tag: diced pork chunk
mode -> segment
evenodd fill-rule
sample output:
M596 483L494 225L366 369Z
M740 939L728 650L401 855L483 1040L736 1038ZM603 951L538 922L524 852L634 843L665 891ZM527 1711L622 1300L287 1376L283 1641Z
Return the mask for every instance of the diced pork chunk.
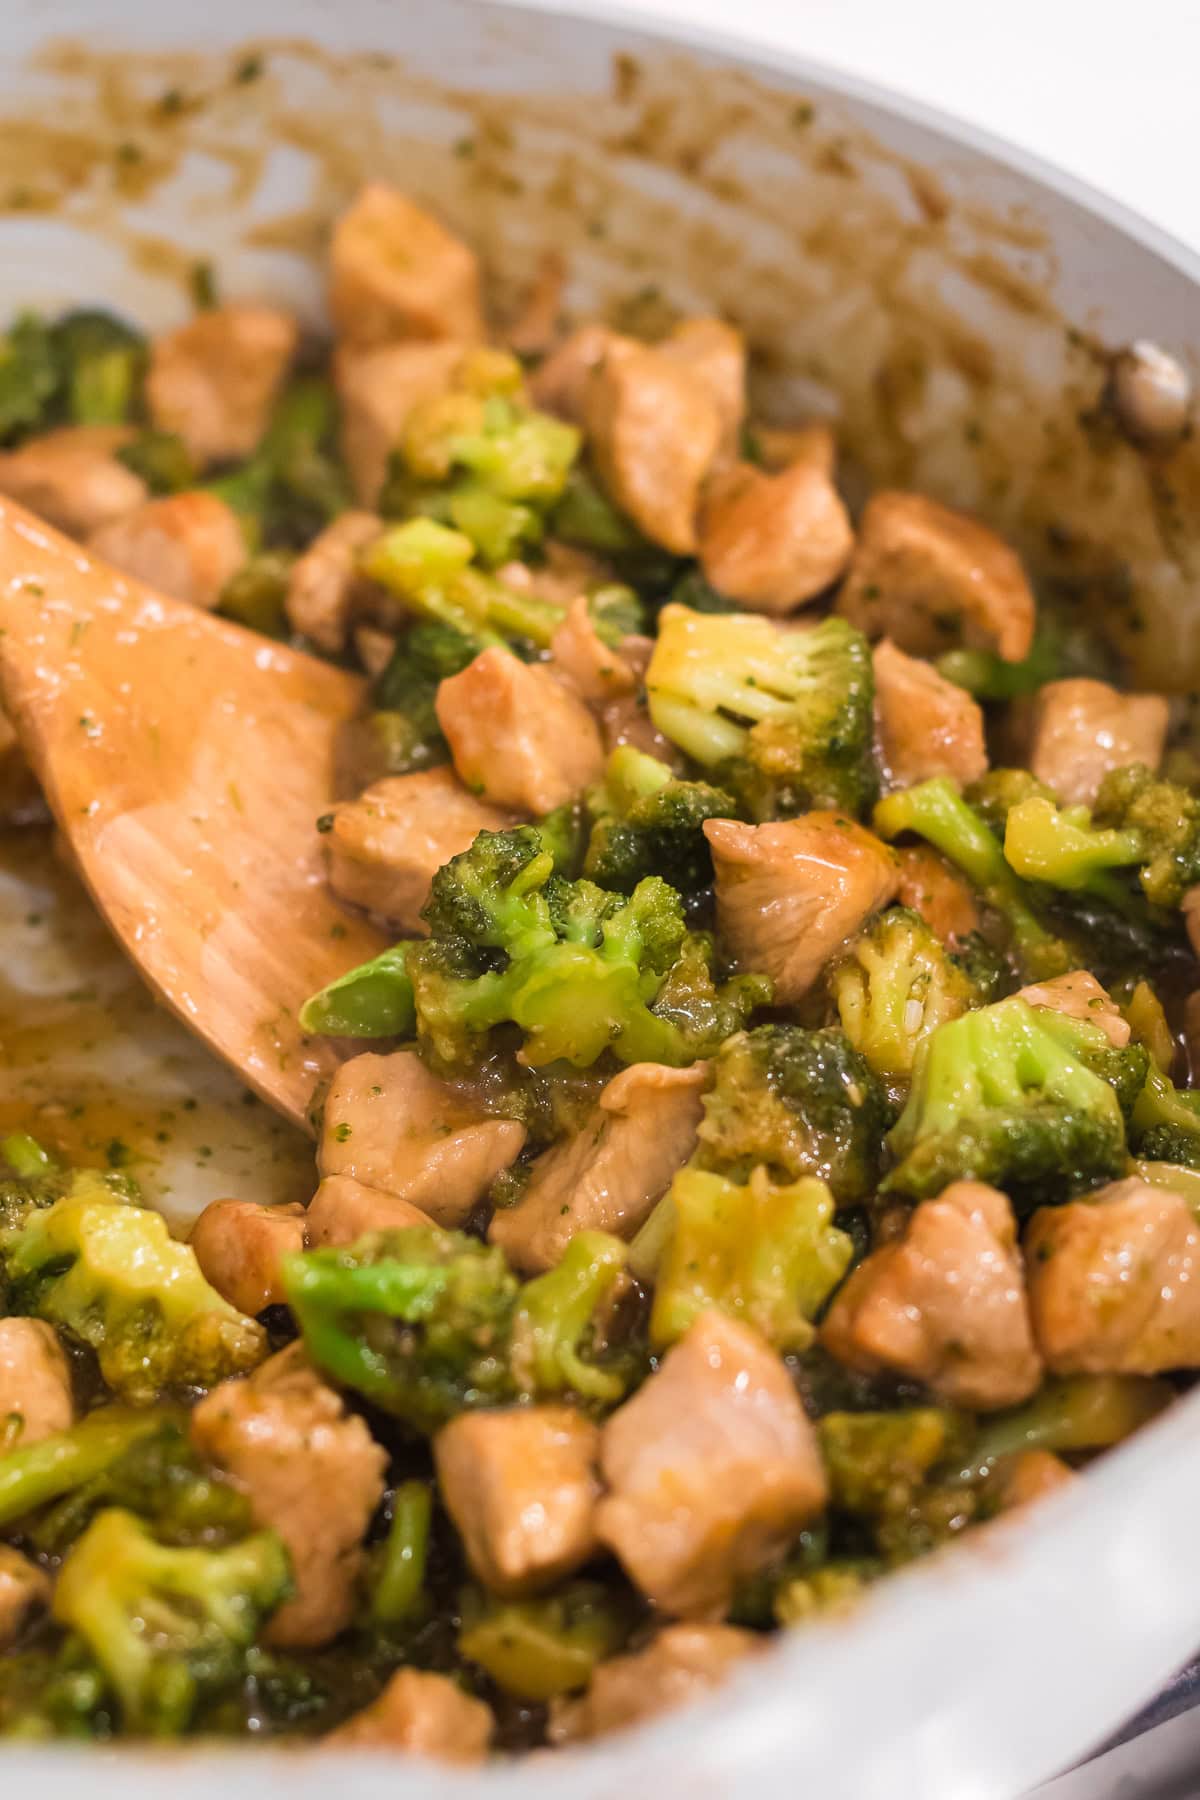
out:
M601 1461L609 1492L597 1511L597 1531L647 1597L666 1612L687 1616L717 1615L727 1607L736 1581L762 1568L826 1503L826 1481L814 1433L782 1361L754 1331L713 1309L702 1314L639 1390L609 1419L602 1432Z
M87 548L117 568L169 596L210 611L217 606L226 585L247 560L247 547L239 521L229 506L216 495L197 490L148 500L133 511L89 534Z
M544 666L530 666L497 646L481 653L463 671L439 684L435 705L439 724L450 746L456 771L468 788L494 805L541 816L565 804L603 777L604 749L599 729L583 700Z
M484 336L479 266L475 253L433 216L397 189L376 181L365 186L334 228L330 249L329 307L339 336L347 343L367 347L409 339L457 339L477 342Z
M70 1370L55 1329L46 1322L23 1318L0 1318L0 1445L20 1449L71 1427L75 1417Z
M527 1183L516 1205L496 1210L488 1234L518 1268L534 1273L557 1265L574 1235L583 1230L601 1230L630 1239L695 1148L708 1070L704 1063L681 1070L654 1064L635 1064L610 1080L580 1130L543 1153L534 1163Z
M51 1581L45 1573L14 1548L0 1543L0 1652L7 1650L17 1639L32 1613L48 1604L51 1592Z
M1101 1028L1114 1048L1122 1048L1128 1044L1131 1034L1130 1026L1109 994L1089 971L1080 969L1039 983L1031 984L1019 990L1019 997L1032 1007L1050 1009L1068 1017L1094 1024Z
M917 911L938 937L951 946L980 927L979 911L969 885L935 850L925 844L899 847L896 852L899 881L897 897L900 903Z
M775 473L798 462L812 463L832 481L837 467L837 447L832 429L825 423L815 423L800 427L782 427L755 426L754 437L763 466Z
M294 1344L269 1359L248 1377L220 1383L191 1413L191 1437L199 1453L227 1471L247 1493L256 1522L278 1532L290 1555L295 1597L280 1608L267 1627L266 1640L281 1646L313 1646L328 1642L350 1622L363 1558L362 1541L383 1493L386 1457L361 1419L346 1412L340 1397L307 1363L301 1344Z
M538 408L554 413L573 423L582 424L584 416L584 402L591 371L599 366L611 345L621 341L616 333L602 324L591 322L574 329L545 359L529 379L531 397Z
M592 1739L701 1698L722 1684L733 1665L762 1649L762 1639L747 1631L721 1624L675 1624L662 1629L645 1649L601 1662L584 1697L553 1702L548 1737L557 1745Z
M589 374L584 397L584 426L596 468L610 497L651 540L683 556L697 549L696 520L702 484L720 450L723 428L722 413L707 383L662 350L617 338Z
M334 654L344 648L353 615L356 595L364 584L356 569L357 553L384 529L381 520L373 513L350 509L319 533L293 566L289 576L285 607L289 625L324 650Z
M962 786L979 779L988 768L982 709L970 694L938 673L930 663L908 655L886 638L874 648L876 734L881 763L887 785L901 789L936 776L946 776Z
M1029 1296L1035 1336L1050 1373L1150 1374L1200 1366L1200 1231L1184 1198L1132 1176L1074 1203L1038 1210L1027 1228L1025 1248Z
M813 461L801 461L773 475L744 462L737 464L711 482L705 496L700 520L699 553L705 576L716 589L752 610L773 615L789 614L825 590L844 573L855 541L849 515L829 476Z
M469 848L480 831L498 831L513 823L513 815L487 805L466 789L451 769L441 768L379 780L356 799L339 804L333 811L333 823L326 837L330 886L338 897L392 922L406 936L428 934L421 916L435 872L452 857Z
M721 435L718 453L723 460L737 457L746 408L746 349L742 332L716 317L697 317L681 322L657 347L660 353L676 362L704 385L717 407L721 425Z
M1052 1452L1040 1449L1021 1451L997 1477L997 1502L1000 1512L1008 1512L1026 1506L1077 1480L1076 1472Z
M1021 661L1030 650L1035 620L1035 600L1018 557L998 536L974 519L918 494L880 491L869 502L861 519L857 551L838 600L838 611L873 638L887 636L908 654L932 656L959 645L994 651L1006 661Z
M307 1210L305 1221L305 1242L310 1247L340 1246L353 1243L366 1234L428 1226L434 1223L429 1215L407 1201L344 1175L331 1175L322 1180Z
M1033 707L1033 728L1030 768L1067 805L1091 805L1107 772L1138 762L1157 770L1163 755L1169 716L1168 700L1158 695L1122 693L1103 682L1083 677L1048 683L1037 692Z
M836 949L897 892L898 878L894 856L879 839L840 813L818 810L792 820L753 826L730 820L711 820L703 827L713 854L719 929L741 968L767 974L775 983L776 1002L789 1005L807 993Z
M608 646L599 635L589 613L586 596L579 595L571 602L563 622L556 630L551 642L553 664L556 670L589 704L601 706L610 701L635 692L639 684L638 674L621 652Z
M376 505L387 474L390 455L400 442L405 423L416 404L447 391L463 358L465 345L455 342L390 344L374 349L339 348L332 365L339 404L339 444L359 504L366 509Z
M484 1117L453 1087L430 1074L415 1052L402 1051L391 1055L363 1054L343 1064L333 1079L326 1101L318 1165L321 1176L345 1175L419 1207L437 1224L452 1229L462 1224L495 1177L515 1160L525 1141L525 1126L514 1120Z
M433 1444L440 1495L458 1530L471 1569L490 1591L515 1598L548 1586L586 1561L596 1550L594 1519L600 1491L597 1469L599 1430L592 1422L569 1406L539 1406L464 1413L439 1430Z
M548 250L539 258L534 275L519 312L505 334L507 345L520 356L543 356L550 350L557 332L563 307L563 294L566 278L566 265L557 250Z
M294 318L277 308L249 304L230 304L199 313L190 322L154 340L146 382L146 403L155 428L181 436L193 458L201 465L249 455L261 440L298 344L298 329Z
M398 1750L452 1764L477 1764L485 1758L494 1728L494 1717L485 1702L469 1695L446 1675L405 1667L395 1673L375 1701L325 1737L323 1743L331 1748Z
M200 1215L192 1229L189 1240L206 1279L231 1304L252 1317L268 1307L286 1303L281 1274L282 1258L305 1247L305 1210L295 1203L267 1206L229 1199L212 1202Z
M67 427L34 437L17 448L0 454L0 493L32 509L58 529L80 538L138 508L149 494L144 480L118 460L115 452L135 435L129 427Z
M1034 1345L1013 1212L1005 1195L980 1183L959 1181L913 1211L904 1237L873 1252L855 1269L838 1294L820 1332L825 1348L841 1361L869 1373L886 1369L920 1382L948 1404L982 1411L1017 1404L1036 1390L1042 1373Z

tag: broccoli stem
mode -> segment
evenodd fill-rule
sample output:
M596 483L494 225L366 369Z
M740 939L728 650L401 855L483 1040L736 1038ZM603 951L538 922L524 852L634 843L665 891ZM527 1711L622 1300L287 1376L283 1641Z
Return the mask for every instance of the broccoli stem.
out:
M412 984L405 967L409 944L403 941L344 974L305 1001L299 1012L300 1027L308 1034L370 1038L393 1037L409 1038L415 1033L416 1022Z
M0 1153L18 1178L27 1181L52 1174L56 1166L54 1160L30 1133L16 1132L7 1135L0 1143Z
M411 1480L400 1485L395 1493L391 1526L380 1557L370 1603L371 1617L377 1625L403 1624L418 1611L423 1595L432 1509L432 1491L427 1481Z
M1166 1407L1176 1396L1168 1381L1135 1376L1088 1375L1048 1380L1034 1398L1021 1407L993 1415L981 1426L962 1469L951 1478L955 1483L970 1484L980 1480L999 1459L1026 1450L1039 1448L1060 1452L1100 1450L1121 1441Z
M0 1457L0 1529L106 1471L134 1442L156 1432L180 1415L170 1408L137 1410L112 1406L97 1410L65 1432L57 1433Z

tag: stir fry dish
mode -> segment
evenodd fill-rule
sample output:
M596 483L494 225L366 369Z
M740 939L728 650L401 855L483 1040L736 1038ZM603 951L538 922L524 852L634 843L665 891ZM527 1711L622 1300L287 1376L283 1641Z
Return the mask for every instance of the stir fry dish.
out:
M547 259L520 315L488 334L476 255L407 196L373 185L335 223L329 253L330 344L275 307L206 297L191 321L152 339L99 311L17 319L0 345L0 489L158 590L363 672L367 706L342 732L318 833L334 895L385 929L392 947L306 999L302 1027L344 1054L312 1108L317 1170L289 1205L247 1191L207 1206L184 1243L121 1168L80 1166L47 1128L5 1136L0 1194L0 1733L12 1739L295 1738L465 1761L587 1740L708 1692L782 1633L840 1616L888 1573L961 1539L1037 1527L1000 1518L1083 1479L1090 1461L1168 1406L1200 1361L1200 767L1178 702L1130 690L1101 635L984 524L917 492L856 492L828 427L750 404L743 337L719 318L658 319L655 335L564 319L564 271ZM14 739L4 768L28 813Z

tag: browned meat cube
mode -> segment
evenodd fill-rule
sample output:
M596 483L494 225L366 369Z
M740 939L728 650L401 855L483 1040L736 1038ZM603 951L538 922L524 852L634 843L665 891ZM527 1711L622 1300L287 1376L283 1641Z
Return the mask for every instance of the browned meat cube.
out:
M200 465L247 456L261 440L298 344L298 329L294 318L277 308L247 304L231 304L201 312L184 325L154 340L146 382L146 403L154 427L180 436Z
M603 777L604 749L598 726L581 698L545 667L528 665L498 646L484 651L457 675L440 682L435 703L438 722L449 743L457 773L469 789L493 805L541 816L567 803Z
M684 1616L718 1615L727 1607L736 1581L764 1567L826 1503L826 1482L816 1439L784 1364L755 1332L714 1309L703 1313L641 1388L608 1421L602 1433L601 1468L609 1490L597 1513L597 1535L615 1552L636 1584L663 1611Z
M1081 677L1048 683L1039 690L1033 706L1033 740L1029 761L1033 773L1055 792L1062 804L1091 805L1107 772L1135 763L1144 763L1155 771L1162 761L1169 718L1168 701L1160 695L1123 693L1103 682Z
M599 1445L599 1428L570 1406L543 1406L465 1412L441 1429L434 1440L435 1464L441 1497L458 1530L471 1569L490 1591L514 1598L548 1586L586 1561L596 1550L594 1519L600 1488L596 1467Z
M1030 1305L1035 1336L1048 1370L1054 1374L1151 1374L1200 1366L1200 1229L1183 1197L1130 1176L1070 1205L1043 1208L1034 1214L1026 1232L1025 1251Z
M230 1199L210 1203L195 1222L189 1240L205 1277L232 1306L253 1317L268 1307L285 1303L286 1297L281 1278L281 1262L286 1255L301 1251L305 1245L305 1208L295 1203L268 1206Z
M959 1181L913 1211L904 1238L873 1251L853 1272L838 1293L821 1330L822 1344L840 1361L871 1374L883 1368L922 1383L949 1405L985 1411L1016 1404L1037 1390L1042 1368L1034 1346L1013 1211L1005 1195L980 1183Z
M331 1749L392 1749L453 1764L475 1764L484 1761L495 1725L492 1713L484 1702L467 1694L450 1677L405 1666L391 1676L379 1698L321 1740Z
M589 374L583 400L583 423L596 468L610 497L652 541L683 556L697 549L696 519L702 484L720 450L723 430L722 412L705 380L662 350L627 339L614 339Z
M555 632L551 644L553 667L586 703L596 706L636 691L640 675L620 651L609 647L600 637L590 617L586 596L579 595L569 605L565 619Z
M754 437L763 466L775 473L801 461L813 464L832 481L837 467L837 447L832 429L826 423L813 423L802 427L781 427L755 426Z
M1094 1024L1102 1029L1114 1047L1121 1048L1128 1044L1132 1032L1129 1024L1104 988L1089 971L1080 969L1039 983L1031 984L1019 990L1019 996L1032 1007L1053 1010L1067 1017Z
M1040 1449L1020 1451L998 1475L996 1502L1001 1512L1008 1512L1028 1505L1077 1480L1076 1472L1052 1452Z
M888 636L903 650L918 656L932 656L961 645L992 650L1007 661L1021 661L1031 648L1036 603L1018 556L994 533L974 519L918 494L880 491L869 501L861 521L857 551L837 603L838 611L873 638Z
M557 414L573 423L583 424L584 404L590 374L603 360L609 348L622 340L611 329L593 321L574 329L545 359L531 377L529 386L532 399L537 407Z
M285 606L289 626L331 654L343 650L353 617L356 596L365 585L356 568L358 552L383 530L383 521L371 512L352 510L345 512L318 534L290 569Z
M545 357L554 344L563 308L563 295L567 271L563 258L555 249L544 251L538 259L533 279L524 296L519 312L503 334L507 346L522 357Z
M901 904L917 911L942 942L953 945L980 928L979 912L969 885L936 851L925 845L901 846L896 851L899 885L896 897Z
M335 806L326 842L329 860L329 884L337 896L391 922L404 936L426 936L429 929L420 916L437 869L470 846L480 831L500 831L515 822L513 815L488 805L466 789L451 768L440 768L383 779L369 786L359 798Z
M708 484L701 514L699 552L705 576L719 591L755 611L775 615L786 615L819 595L843 574L854 549L851 520L832 480L813 459L770 474L747 463L737 464Z
M368 183L335 225L330 248L329 306L338 335L350 345L369 347L407 339L453 339L476 341L484 336L479 267L475 254L434 216L397 189L381 182Z
M933 777L946 776L963 786L982 777L988 766L982 709L969 693L943 677L931 664L908 655L886 638L874 650L876 733L885 784L900 789Z
M525 1127L517 1121L481 1115L457 1090L430 1074L415 1052L403 1051L388 1055L365 1053L340 1066L327 1095L318 1163L321 1176L344 1175L417 1206L439 1225L452 1228L461 1225L496 1176L516 1158L525 1141Z
M706 1063L679 1070L654 1064L635 1064L608 1082L597 1104L580 1129L537 1157L517 1204L496 1210L488 1233L492 1242L500 1244L515 1267L534 1273L558 1264L572 1238L582 1230L600 1230L631 1238L694 1150L702 1111L701 1096L709 1075Z
M675 1624L662 1629L644 1649L605 1661L597 1669L584 1697L553 1702L549 1730L550 1742L564 1744L591 1739L702 1698L723 1683L730 1670L746 1657L760 1652L764 1641L750 1632L720 1624Z
M149 494L145 482L117 459L116 452L136 434L128 427L88 426L67 427L33 437L13 450L0 453L0 493L32 509L58 529L80 538L141 506Z
M673 360L703 384L717 407L721 429L718 454L723 461L737 458L746 409L746 350L744 336L737 328L716 317L696 317L682 321L657 347L661 354Z
M309 1365L298 1342L267 1360L247 1378L224 1381L194 1408L190 1436L200 1454L227 1471L247 1493L256 1522L277 1532L290 1554L295 1595L272 1618L265 1634L268 1642L293 1647L321 1645L333 1639L350 1621L363 1560L362 1540L382 1496L387 1458L361 1419L346 1412L341 1399Z
M894 897L899 882L894 854L872 834L842 814L819 810L791 820L755 826L719 818L703 826L713 855L719 928L741 969L766 973L775 983L775 1001L788 1005L807 994L831 956L872 914Z
M430 1226L433 1222L429 1215L407 1201L344 1175L331 1175L322 1180L307 1210L305 1221L305 1242L310 1247L340 1246L353 1243L368 1233Z
M51 1581L43 1571L14 1548L0 1543L0 1653L14 1644L32 1613L48 1605L52 1589Z
M230 507L215 495L197 490L148 500L134 510L90 533L87 548L122 571L171 597L210 611L218 605L224 588L247 560L247 548L241 525Z
M35 1319L0 1317L0 1444L10 1449L23 1448L69 1428L76 1419L70 1370L56 1331L50 1324Z
M417 403L446 392L463 359L465 346L458 342L416 342L361 349L348 346L336 351L333 366L340 411L339 444L359 504L366 509L375 506L386 477L390 455L399 444L405 423Z

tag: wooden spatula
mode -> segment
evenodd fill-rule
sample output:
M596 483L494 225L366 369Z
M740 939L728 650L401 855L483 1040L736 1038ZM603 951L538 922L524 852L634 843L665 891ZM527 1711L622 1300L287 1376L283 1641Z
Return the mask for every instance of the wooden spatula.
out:
M123 946L160 997L270 1104L302 1126L314 1086L338 1061L335 1046L303 1035L296 1014L306 996L384 945L371 927L342 913L326 887L315 820L330 804L334 730L362 704L360 680L120 576L14 503L0 499L0 690L8 713L95 902Z

